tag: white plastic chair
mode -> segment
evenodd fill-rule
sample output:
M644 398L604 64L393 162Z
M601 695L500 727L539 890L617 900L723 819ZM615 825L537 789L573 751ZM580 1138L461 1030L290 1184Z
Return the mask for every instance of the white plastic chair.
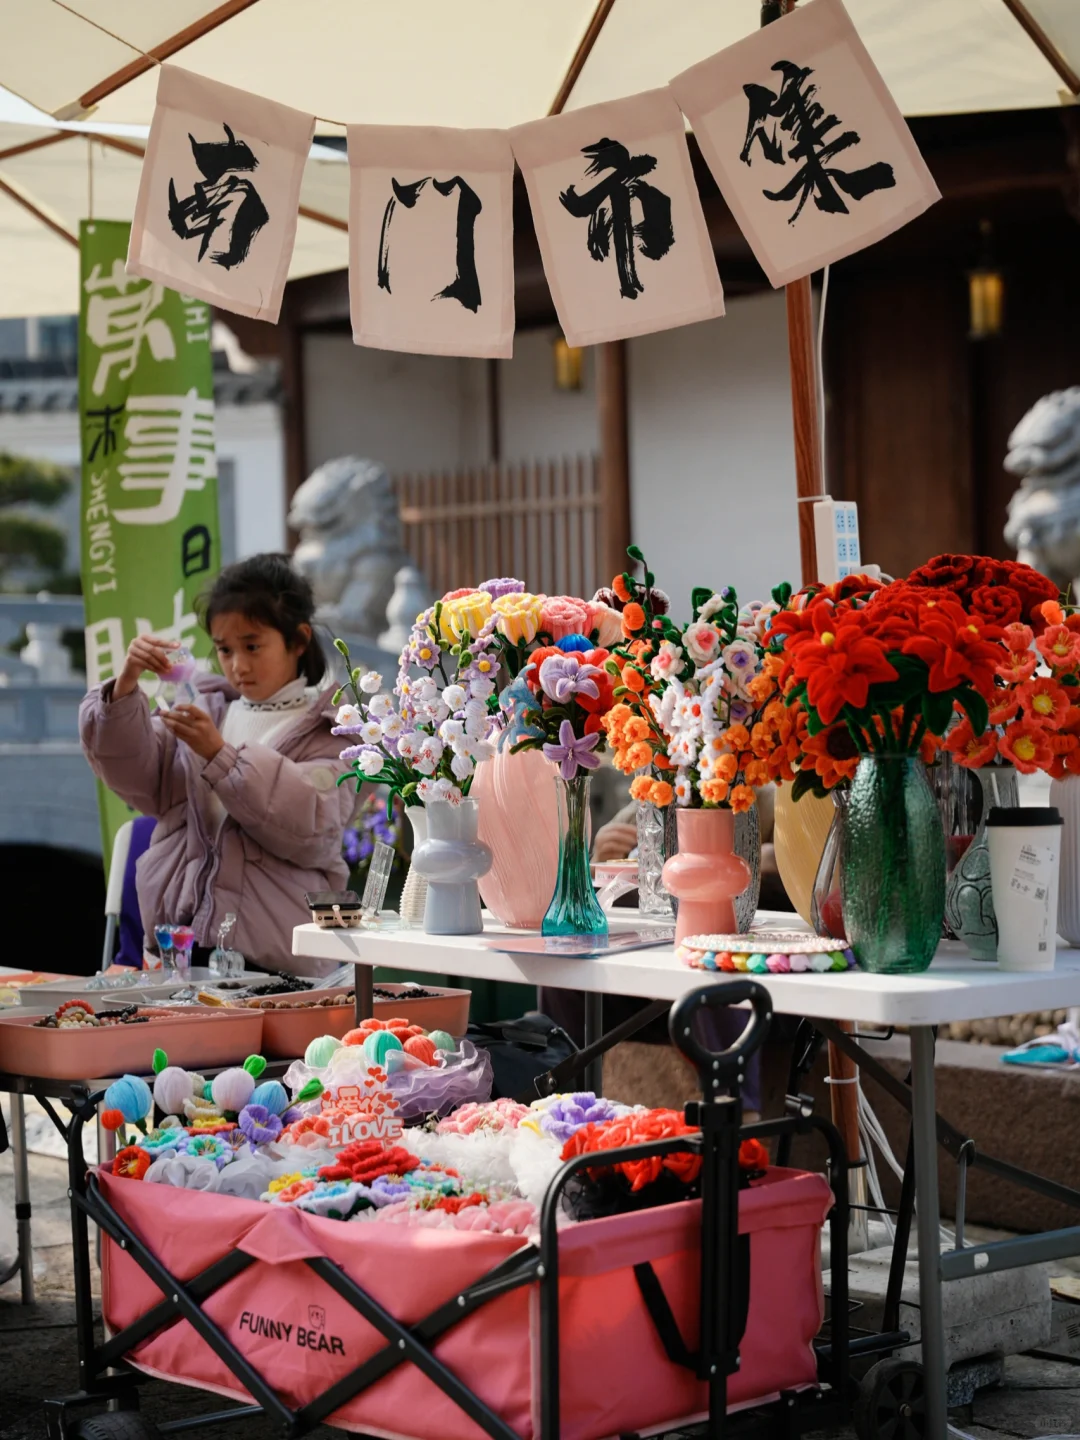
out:
M133 830L133 821L123 823L114 839L108 880L105 907L106 927L101 967L101 971L106 971L113 962L122 904L122 897Z

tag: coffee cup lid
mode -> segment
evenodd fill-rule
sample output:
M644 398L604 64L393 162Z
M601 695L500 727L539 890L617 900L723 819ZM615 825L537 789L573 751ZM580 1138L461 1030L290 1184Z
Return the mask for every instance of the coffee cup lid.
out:
M1016 806L1018 807L991 807L986 823L992 827L1023 827L1056 826L1064 823L1059 810L1055 806L1035 807Z

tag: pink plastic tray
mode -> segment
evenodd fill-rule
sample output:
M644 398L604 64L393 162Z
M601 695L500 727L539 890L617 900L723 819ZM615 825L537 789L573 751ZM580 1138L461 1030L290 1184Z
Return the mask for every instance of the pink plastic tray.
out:
M303 1056L308 1044L318 1036L328 1034L340 1038L355 1025L355 1009L351 999L346 1005L329 1007L302 1007L291 1010L267 1010L257 1012L263 1016L262 1053L268 1058L292 1059ZM428 1030L441 1029L458 1039L467 1032L471 992L467 990L440 989L430 998L409 998L409 986L379 983L380 988L396 992L393 999L375 998L374 1018L386 1020L392 1017L401 1017ZM344 994L351 987L342 987L327 993Z
M140 1012L152 1017L144 1024L97 1029L61 1030L35 1026L38 1015L0 1015L0 1070L19 1075L66 1080L113 1077L124 1073L149 1074L155 1047L165 1051L171 1064L186 1068L213 1067L241 1063L248 1055L260 1052L263 1028L263 1012L225 1009L201 1011L145 1008Z

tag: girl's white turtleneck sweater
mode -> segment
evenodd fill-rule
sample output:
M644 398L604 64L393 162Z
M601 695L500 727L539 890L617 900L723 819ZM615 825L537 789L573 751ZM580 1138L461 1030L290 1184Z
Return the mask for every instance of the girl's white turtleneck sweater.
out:
M305 679L298 677L264 701L252 701L242 697L229 703L221 729L222 739L236 749L248 744L272 745L307 712L316 699L319 691L307 687ZM210 789L207 794L207 820L210 836L217 836L227 812L215 793Z

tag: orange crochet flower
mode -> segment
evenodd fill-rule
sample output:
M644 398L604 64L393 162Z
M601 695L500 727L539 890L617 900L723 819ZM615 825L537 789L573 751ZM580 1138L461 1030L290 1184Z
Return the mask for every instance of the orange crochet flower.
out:
M1046 732L1039 726L1027 721L1017 721L1007 727L999 741L1000 752L1005 759L1011 761L1021 773L1030 774L1042 769L1049 769L1053 761L1053 755Z
M630 638L644 626L646 619L644 610L641 605L632 601L625 605L622 614L622 632L625 637Z
M958 763L966 768L980 768L993 760L997 753L997 734L992 729L979 736L975 736L969 719L964 718L959 725L950 731L945 742L945 747L953 756Z
M755 803L754 790L747 784L735 786L730 795L730 807L736 813L741 813L749 810Z
M129 1146L122 1149L115 1155L112 1166L112 1175L142 1180L153 1161L148 1151L139 1146Z
M995 675L1010 684L1021 683L1034 674L1038 664L1038 657L1028 649L1019 651L1010 649L995 669Z
M1036 641L1037 648L1050 665L1056 669L1070 669L1080 663L1080 633L1062 624L1051 624Z
M1020 688L1019 701L1026 713L1049 729L1058 729L1064 722L1069 709L1069 698L1064 686L1053 678L1044 676L1031 679Z
M669 782L661 780L655 780L652 785L650 797L651 803L662 808L670 805L674 797L674 790Z
M727 800L730 788L728 782L717 779L711 779L700 782L699 790L703 800L706 804L721 805Z

